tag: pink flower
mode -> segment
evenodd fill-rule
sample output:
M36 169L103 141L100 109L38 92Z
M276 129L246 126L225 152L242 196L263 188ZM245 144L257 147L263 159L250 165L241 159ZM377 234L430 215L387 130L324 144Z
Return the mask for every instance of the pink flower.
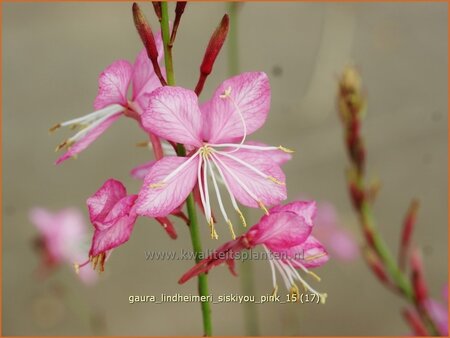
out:
M322 242L326 245L329 250L331 255L343 261L351 261L357 258L359 254L359 248L352 233L342 226L337 213L333 205L325 202L326 203L319 203L315 222L316 226L316 234L320 236Z
M30 220L40 232L39 243L42 251L43 259L41 270L43 272L47 272L53 267L59 266L61 264L68 263L72 265L87 259L87 248L84 247L87 241L87 227L83 219L81 212L75 209L65 209L56 213L52 213L42 208L33 208L30 213ZM84 271L79 274L82 281L89 284L96 280L96 274L92 270Z
M137 218L134 205L138 195L128 195L125 186L120 182L113 179L109 179L103 184L101 188L90 197L87 202L91 222L95 229L89 254L89 260L79 266L82 267L91 261L95 270L98 266L100 271L104 271L104 264L111 250L123 244L129 240ZM171 222L166 218L157 218L158 221L172 238L176 238L176 233Z
M318 278L309 268L319 267L328 261L328 255L325 249L317 239L311 235L316 208L315 202L301 201L296 201L283 206L278 206L271 209L268 215L263 216L260 221L249 229L247 233L223 245L210 256L200 262L180 278L179 283L183 283L196 275L207 272L213 267L230 260L240 251L244 249L251 249L260 244L265 250L271 266L274 290L275 294L278 289L276 277L276 269L279 272L287 289L298 295L298 288L295 281L299 281L305 288L320 296L323 302L326 296L315 291L303 278L296 269L300 269L308 274Z
M249 207L260 207L266 211L266 206L275 205L286 198L285 176L277 163L267 155L274 151L289 151L282 147L274 147L255 145L245 143L246 137L261 127L265 122L270 106L270 90L268 78L264 73L244 73L225 81L218 87L211 99L199 107L198 99L193 91L178 87L166 87L158 88L149 95L149 103L142 116L142 124L146 130L172 142L185 144L189 152L187 157L166 156L151 167L146 176L136 204L138 214L153 217L165 216L182 203L197 184L200 192L200 197L211 232L212 237L217 237L212 216L208 183L212 183L223 218L227 222L234 238L233 227L224 207L218 185L219 179L223 182L235 211L242 216L236 200Z
M95 111L87 115L64 122L56 125L49 130L53 131L60 127L64 127L69 126L73 128L80 127L81 129L75 135L64 141L58 146L56 150L67 148L67 152L57 159L56 165L76 155L84 150L114 123L121 116L125 114L135 118L142 113L142 108L146 106L146 95L161 86L159 79L154 73L152 64L148 58L146 50L144 48L138 55L133 66L128 60L119 60L114 62L101 73L98 80L99 86L98 93L94 103ZM157 39L158 50L162 50L162 43L160 34ZM130 100L127 99L127 92L132 83L132 96Z

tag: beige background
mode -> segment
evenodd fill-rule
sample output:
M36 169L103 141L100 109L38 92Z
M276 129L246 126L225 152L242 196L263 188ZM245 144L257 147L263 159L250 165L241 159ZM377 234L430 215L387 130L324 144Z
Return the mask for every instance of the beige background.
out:
M139 220L129 242L114 253L99 283L90 289L80 284L69 267L64 267L47 281L37 281L32 274L39 260L30 246L36 232L26 217L30 208L37 205L56 210L68 206L84 207L85 200L110 176L122 180L131 192L136 192L140 184L127 176L130 168L147 160L150 153L133 145L143 139L132 120L122 119L76 160L55 167L53 148L71 132L65 130L49 137L47 130L52 124L90 112L97 88L97 76L111 61L121 58L133 60L141 45L132 22L130 3L3 4L3 199L3 335L77 335L98 333L108 335L160 335L201 334L199 304L128 305L128 296L179 292L184 294L196 292L194 281L180 287L176 281L192 262L145 262L144 250L190 249L187 229L178 223L179 240L171 241L154 221ZM342 132L334 107L337 75L347 63L355 64L362 72L369 98L369 109L364 131L367 138L370 173L382 179L383 187L376 205L376 213L383 233L392 247L396 248L400 222L411 198L418 197L422 204L415 239L423 250L427 276L433 296L438 297L447 277L447 4L397 4L253 3L242 6L240 21L241 70L265 70L271 78L273 104L268 123L253 137L272 144L282 144L297 149L294 160L286 165L290 199L303 195L335 203L346 226L356 232L357 224L349 203L344 178L346 155L343 149ZM317 287L330 295L326 306L298 305L257 305L263 335L293 334L312 335L402 335L409 332L399 313L404 304L380 286L359 258L355 263L345 264L333 259L318 271L323 280ZM192 3L187 6L174 50L177 84L193 88L197 78L199 63L210 34L225 11L225 4ZM222 335L244 334L242 305L213 305L214 333ZM229 275L224 267L211 272L210 289L215 295L240 291L240 280ZM269 264L262 261L254 263L257 283L255 294L260 295L271 291ZM213 76L208 80L203 99L226 77L226 52L219 57ZM203 223L204 246L212 248L217 244L209 240ZM155 24L150 4L141 5ZM253 221L261 215L255 211ZM220 242L228 239L225 233Z

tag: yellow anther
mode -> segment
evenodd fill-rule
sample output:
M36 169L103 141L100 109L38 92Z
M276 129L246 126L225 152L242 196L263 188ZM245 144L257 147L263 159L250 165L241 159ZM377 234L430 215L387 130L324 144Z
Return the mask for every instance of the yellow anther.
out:
M79 264L75 263L73 264L76 274L79 274L80 268Z
M104 272L104 266L106 258L106 253L103 252L96 256L95 257L91 256L90 255L89 259L92 263L93 268L95 271L98 265L98 267L99 272Z
M146 147L150 144L149 143L148 141L141 141L143 142L136 143L136 147Z
M236 210L239 215L240 219L242 223L243 227L247 227L246 219L245 218L243 214L239 208L236 209Z
M261 209L267 214L265 215L269 215L269 213L267 209L264 204L260 201L258 201L258 204Z
M278 290L278 285L275 285L275 286L272 292L272 296L277 296Z
M289 149L280 145L278 148L280 150L287 153L294 153L294 150Z
M153 183L149 185L149 189L150 187L151 189L163 187L166 184L162 182L158 182L160 183Z
M315 259L320 258L326 255L325 253L319 253L319 254L306 257L304 260L306 261L310 261Z
M55 150L55 152L56 152L64 148L65 148L69 149L74 143L74 141L66 140L64 141L60 144L59 144Z
M323 304L325 304L326 300L326 299L328 296L328 294L326 293L322 293L324 294L319 294L320 299L320 303Z
M282 185L283 185L284 187L285 183L279 180L272 176L268 176L267 178L271 181L277 184Z
M319 283L321 280L321 278L315 273L311 271L308 271L307 273L314 277Z
M298 286L294 283L293 283L290 289L290 293L291 299L296 300L298 300L300 295L300 292Z
M212 239L216 239L216 240L218 239L218 235L215 229L214 222L213 218L211 217L208 223L209 227L210 227L210 231L211 237Z
M61 127L62 126L58 123L59 124L56 124L49 129L49 132L53 132Z
M230 220L228 218L227 222L229 226L229 227L233 240L237 238L236 237L233 227L233 226Z

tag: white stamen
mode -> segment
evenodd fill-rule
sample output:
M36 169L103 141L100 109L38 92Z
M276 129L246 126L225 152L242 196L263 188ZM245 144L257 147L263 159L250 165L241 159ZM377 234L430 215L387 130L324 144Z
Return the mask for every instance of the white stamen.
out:
M228 223L229 219L225 210L225 208L223 204L221 196L214 173L212 169L212 167L210 163L208 163L207 166L209 170L213 183L219 205L221 211L223 216ZM204 161L207 162L207 161L208 160Z
M286 262L289 266L291 269L291 270L300 282L305 286L312 292L322 297L322 294L318 292L313 288L302 278L298 272L292 265L289 261L286 261Z
M270 263L272 276L273 286L275 290L277 288L276 277L275 267L270 253L265 245L262 245L268 256L269 263Z
M207 166L208 162L207 162L206 158L204 158L203 175L204 184L205 200L205 206L204 204L205 211L205 215L207 219L208 223L210 222L212 217L211 212L211 207L210 202L208 185L207 170Z
M88 123L95 120L100 116L102 117L104 116L113 114L120 111L124 109L124 107L118 104L113 104L88 114L81 117L60 123L61 127L63 127L75 124L84 123Z
M222 166L236 181L243 189L247 194L259 204L260 202L260 201L249 189L232 171L232 170L227 167L221 160L219 160L221 159L213 154L212 155Z
M265 174L255 167L244 161L234 156L229 154L230 153L219 151L215 151L218 153L235 161L244 166L248 168L257 174L263 177L264 178L270 178L268 177L270 176Z
M231 200L232 206L236 209L234 210L239 210L236 200L233 194L232 193L227 181L226 180L222 171L220 167L217 163L214 157L211 157L211 159L216 168L219 173L223 183L226 188Z
M201 156L200 155L197 172L197 177L200 195L201 201L206 214L206 209L205 205L206 205L204 193L203 188L202 178L201 171L203 161L203 157Z
M242 149L258 150L265 151L269 151L280 150L279 147L271 146L262 146L243 144L221 143L223 144L208 144L213 147L226 148L230 147Z
M182 170L195 158L196 158L199 153L200 153L201 149L198 149L196 153L191 156L182 164L176 168L176 169L163 179L161 183L165 183L169 181L170 179L174 177Z

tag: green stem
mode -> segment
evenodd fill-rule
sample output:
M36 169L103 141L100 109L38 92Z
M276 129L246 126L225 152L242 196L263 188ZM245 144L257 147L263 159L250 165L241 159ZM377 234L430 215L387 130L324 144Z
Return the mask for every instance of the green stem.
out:
M380 234L376 229L375 223L372 210L368 202L364 201L361 206L361 212L362 224L368 228L371 232L374 246L377 253L387 269L389 274L397 286L403 293L408 300L412 302L414 301L414 293L410 281L399 268L390 251Z
M164 43L164 57L166 69L166 73L167 81L168 85L174 85L175 83L172 55L172 48L169 44L170 40L170 29L168 11L168 3L162 0L161 5L161 16L162 14L161 23L161 27L162 35Z
M175 85L171 48L169 45L170 41L170 32L168 12L168 6L167 2L161 2L161 11L162 15L161 24L162 35L164 44L164 52L166 71L167 81L168 85ZM190 194L186 201L189 220L189 226L193 250L196 258L196 262L198 263L202 254L202 247L197 215L193 194ZM203 324L204 336L212 336L212 331L211 310L209 301L201 302L201 308L203 320ZM200 296L205 299L209 295L207 274L202 274L198 276L198 291ZM178 143L177 150L179 156L186 156L186 151L183 145L179 144Z

